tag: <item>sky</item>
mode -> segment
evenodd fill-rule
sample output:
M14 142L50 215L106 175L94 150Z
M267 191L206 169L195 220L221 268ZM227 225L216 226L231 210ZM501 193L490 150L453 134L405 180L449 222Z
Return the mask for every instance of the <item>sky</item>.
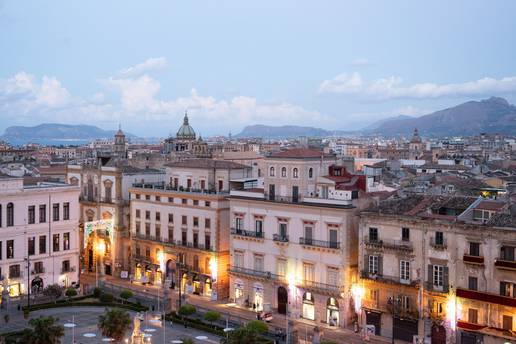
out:
M12 125L36 125L42 123L93 124L105 129L116 129L120 123L124 130L142 137L165 137L176 133L186 109L196 132L206 136L239 132L247 125L255 124L312 126L328 129L354 130L381 119L399 115L419 116L467 101L500 96L516 104L516 1L395 1L296 0L224 1L197 0L183 1L20 1L0 0L0 132Z

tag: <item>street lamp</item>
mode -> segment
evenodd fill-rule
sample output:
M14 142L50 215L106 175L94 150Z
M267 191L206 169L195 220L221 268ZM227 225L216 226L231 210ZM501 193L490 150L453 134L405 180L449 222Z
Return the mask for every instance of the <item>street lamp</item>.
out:
M362 309L361 311L362 300L365 294L365 288L362 286L358 284L353 284L351 288L351 292L353 299L355 311L357 311L359 328L362 326L362 319L361 321Z
M96 286L98 289L99 285L98 280L99 260L104 256L105 252L106 246L104 241L102 240L100 240L97 244L96 248L97 254L96 274Z

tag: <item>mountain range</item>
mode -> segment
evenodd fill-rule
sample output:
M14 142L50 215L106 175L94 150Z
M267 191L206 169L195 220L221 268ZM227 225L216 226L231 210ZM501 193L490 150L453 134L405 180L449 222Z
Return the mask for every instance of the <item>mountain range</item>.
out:
M335 135L342 135L351 133L351 131L337 130L328 130L319 128L304 126L287 125L281 126L273 126L257 124L255 125L246 126L240 133L234 136L237 138L264 138L279 139L294 138L302 136L311 137L323 137Z
M116 131L114 130L104 130L98 127L90 125L70 125L54 123L45 123L33 127L23 126L12 126L7 128L2 136L0 136L0 140L3 140L15 145L29 143L50 144L57 145L62 144L66 145L83 144L99 138L112 138ZM137 137L129 133L125 133L126 137L131 138Z

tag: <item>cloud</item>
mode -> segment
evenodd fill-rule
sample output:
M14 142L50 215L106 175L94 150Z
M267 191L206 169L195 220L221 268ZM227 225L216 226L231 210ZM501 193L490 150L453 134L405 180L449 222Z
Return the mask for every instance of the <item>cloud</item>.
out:
M117 76L123 78L136 77L148 73L164 69L167 65L167 59L164 57L158 57L156 58L150 58L143 62L120 71Z
M357 58L351 62L351 65L357 67L365 67L373 65L373 63L372 62L365 58Z
M104 125L121 122L140 131L135 133L144 136L163 136L168 134L162 128L170 128L174 131L181 122L184 110L188 109L193 124L199 131L211 133L224 133L230 130L240 130L244 124L259 123L276 125L293 123L320 126L322 122L326 126L337 125L337 119L313 110L309 110L287 101L265 102L251 96L233 95L221 98L200 94L195 87L185 96L160 98L161 83L148 73L163 68L167 60L162 58L148 60L103 79L98 80L100 89L86 97L72 96L57 78L44 76L40 79L28 73L21 72L5 80L0 80L0 113L9 118L16 116L17 124L31 124L47 121L70 123L92 123Z
M324 80L319 86L318 93L323 94L337 94L352 95L381 100L396 99L431 99L447 97L480 96L509 93L516 91L516 76L506 77L499 79L490 78L488 77L473 81L461 83L440 84L430 83L422 83L405 86L401 77L392 76L375 80L366 83L358 72L350 74L341 74L329 80Z

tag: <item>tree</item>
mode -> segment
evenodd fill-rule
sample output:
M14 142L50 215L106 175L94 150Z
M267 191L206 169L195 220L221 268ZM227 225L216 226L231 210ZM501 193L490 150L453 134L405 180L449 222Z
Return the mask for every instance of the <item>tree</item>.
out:
M97 325L103 336L114 339L116 341L120 342L124 338L127 331L131 325L131 319L129 313L120 309L115 308L111 309L106 309L105 313L99 316L98 324Z
M124 300L127 301L128 299L133 297L134 295L132 291L125 289L126 290L122 290L119 296Z
M210 311L212 310L205 312L204 319L209 322L212 326L213 322L215 322L219 320L220 318L220 313L219 313L215 311Z
M178 312L180 316L188 316L193 314L196 313L196 309L193 305L187 304L182 306L181 306Z
M267 332L268 331L268 327L266 323L264 321L258 320L251 320L253 321L249 321L246 325L247 328L256 332L259 334L262 334Z
M222 338L221 341L222 344L258 344L258 333L254 329L243 326L245 327L240 327L228 333L227 338Z
M64 326L57 324L58 319L51 316L48 317L42 317L36 318L29 320L29 326L32 328L24 330L23 337L24 343L29 344L56 344L60 343L60 339L64 334Z
M58 298L62 296L63 290L58 284L52 284L43 289L43 294L46 296L51 297L54 303L55 303Z
M66 289L65 294L69 299L70 299L75 296L77 296L77 290L75 288L71 287L70 287Z

